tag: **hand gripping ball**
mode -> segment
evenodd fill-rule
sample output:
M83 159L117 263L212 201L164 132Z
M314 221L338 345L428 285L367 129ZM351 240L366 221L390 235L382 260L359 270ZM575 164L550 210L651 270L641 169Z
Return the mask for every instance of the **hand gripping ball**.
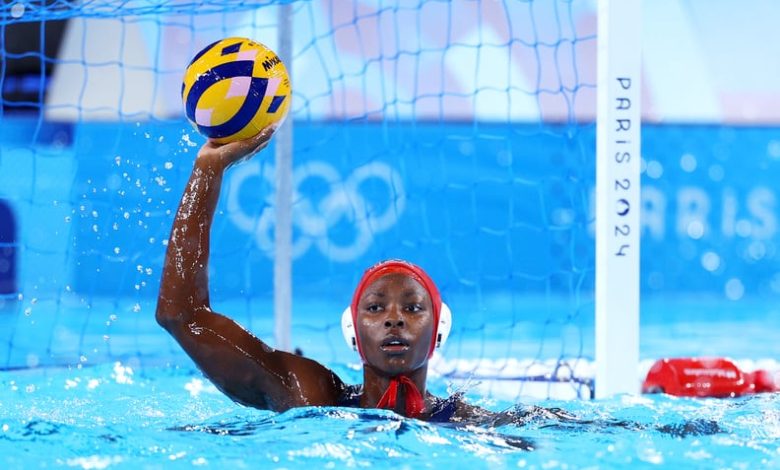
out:
M291 85L285 66L276 54L265 46L250 39L233 37L212 43L196 54L186 69L182 87L182 96L186 117L201 134L221 144L250 138L269 125L279 125L288 113L291 99Z

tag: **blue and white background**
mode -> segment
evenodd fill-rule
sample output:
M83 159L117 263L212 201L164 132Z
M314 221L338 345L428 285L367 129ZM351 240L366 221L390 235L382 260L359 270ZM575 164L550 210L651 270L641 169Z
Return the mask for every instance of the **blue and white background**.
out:
M532 322L579 326L592 324L594 198L596 2L300 2L294 5L293 105L295 163L294 256L295 315L321 315L329 333L363 269L380 259L402 256L428 268L456 312L462 337L479 337L481 331ZM227 35L247 35L276 48L275 7L187 17L172 9L151 15L110 18L87 15L70 19L40 117L5 114L0 127L0 197L10 203L18 219L20 299L13 301L28 323L46 305L90 308L104 300L94 324L137 315L152 316L168 231L196 151L203 140L183 121L179 91L183 66L201 46ZM776 318L770 304L780 293L777 180L780 175L780 94L774 58L780 55L771 19L780 14L778 3L756 0L735 3L718 0L646 1L643 6L643 139L642 300L707 298L721 303L761 299L760 318ZM229 170L214 226L211 277L214 302L239 302L238 320L249 323L268 316L272 294L273 216L273 146L257 159ZM592 339L568 339L568 331L552 335L568 344L543 356L587 354ZM651 317L663 308L644 310Z

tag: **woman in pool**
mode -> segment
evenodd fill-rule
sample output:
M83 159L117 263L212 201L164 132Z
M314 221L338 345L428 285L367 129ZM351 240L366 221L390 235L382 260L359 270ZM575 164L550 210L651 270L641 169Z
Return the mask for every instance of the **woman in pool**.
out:
M444 400L426 392L428 361L437 345L444 340L449 328L449 312L443 304L435 284L422 269L408 262L396 260L379 263L365 272L353 296L349 311L344 314L350 340L363 359L363 385L346 385L336 374L314 360L271 348L232 320L211 310L209 297L208 266L211 226L225 170L233 164L249 158L267 146L274 130L266 129L252 139L221 145L209 141L200 149L173 223L163 270L156 314L157 321L173 336L209 379L230 398L245 405L279 412L301 406L342 406L391 409L401 415L429 421L491 425L522 424L532 420L552 419L559 424L590 424L636 428L645 427L636 423L608 420L596 422L581 420L557 408L517 407L505 412L495 413L465 403L458 393ZM691 422L659 431L681 435L717 432L710 422Z
M230 319L212 310L209 301L208 264L211 226L224 172L232 164L248 158L266 147L273 131L268 128L253 139L221 145L208 142L200 149L174 221L164 265L156 315L158 322L174 337L210 380L229 397L244 405L277 411L304 406L351 406L365 408L388 408L404 416L435 421L456 421L485 415L485 411L465 403L456 396L445 401L426 392L428 361L441 337L438 328L441 317L442 304L436 285L421 268L400 260L381 263L367 270L353 298L347 320L354 325L354 343L363 360L363 387L347 385L334 373L316 361L287 352L274 350Z

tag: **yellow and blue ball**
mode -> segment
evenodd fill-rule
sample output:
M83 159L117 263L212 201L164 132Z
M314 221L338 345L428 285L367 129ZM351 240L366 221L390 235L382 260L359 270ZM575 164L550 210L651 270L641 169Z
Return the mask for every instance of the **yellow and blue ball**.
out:
M201 134L219 143L226 143L250 138L269 125L280 124L289 111L291 96L291 86L286 68L277 55L267 47L250 39L231 37L212 43L197 54L186 68L182 88L182 95L186 117Z

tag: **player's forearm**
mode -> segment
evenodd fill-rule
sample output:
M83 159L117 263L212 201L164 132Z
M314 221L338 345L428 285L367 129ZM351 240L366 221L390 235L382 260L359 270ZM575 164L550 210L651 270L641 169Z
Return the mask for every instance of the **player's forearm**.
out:
M185 320L196 311L200 309L209 308L208 264L210 241L210 231L213 217L219 196L224 169L221 165L198 159L186 187L176 214L168 244L163 270L157 309L157 318L161 323L173 320Z

